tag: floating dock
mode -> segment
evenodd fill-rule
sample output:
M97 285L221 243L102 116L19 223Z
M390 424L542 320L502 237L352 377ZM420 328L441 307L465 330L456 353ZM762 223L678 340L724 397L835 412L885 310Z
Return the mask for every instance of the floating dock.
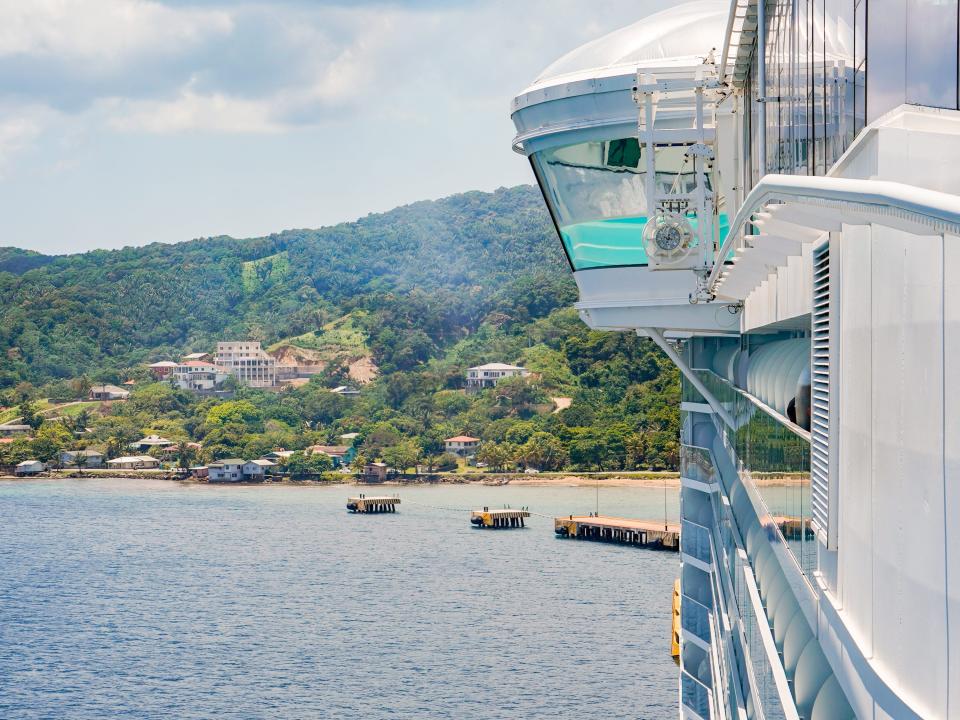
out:
M481 510L475 510L471 512L470 523L479 528L520 528L525 527L525 518L530 517L530 512L522 509L500 509L492 510L485 507Z
M346 508L350 511L356 513L394 513L401 501L399 497L395 496L390 497L386 496L372 496L368 497L362 494L360 496L348 498Z
M592 516L572 516L555 518L555 532L558 537L565 537L617 543L679 551L680 525L625 518Z

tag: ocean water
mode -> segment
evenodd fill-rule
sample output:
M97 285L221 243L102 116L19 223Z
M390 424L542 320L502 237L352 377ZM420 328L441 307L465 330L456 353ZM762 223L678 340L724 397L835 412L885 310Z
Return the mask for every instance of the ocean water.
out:
M0 718L427 718L676 718L677 670L669 655L671 591L679 567L677 554L555 538L549 517L532 517L525 530L473 530L463 509L510 504L548 515L592 512L599 496L593 488L555 488L456 486L398 488L403 502L397 515L350 515L343 506L353 487L221 487L138 480L81 479L0 482ZM601 513L658 519L664 516L665 492L657 489L601 488L598 502ZM667 516L677 518L676 491L666 494Z

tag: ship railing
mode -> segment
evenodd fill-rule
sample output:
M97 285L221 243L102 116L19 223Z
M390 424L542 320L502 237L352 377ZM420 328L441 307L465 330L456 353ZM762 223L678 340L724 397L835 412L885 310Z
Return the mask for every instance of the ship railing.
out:
M681 445L680 468L681 478L699 483L708 486L715 486L719 481L719 475L711 451L707 448L686 444Z
M711 533L707 528L684 518L681 522L681 534L680 538L681 552L685 555L701 563L703 571L710 572L713 564L713 557L711 549Z
M710 688L685 670L681 670L680 699L684 717L693 719L708 720L713 720L714 716L712 709L712 694Z
M701 640L703 649L708 650L711 642L711 633L710 608L691 597L683 594L681 601L681 626L682 630Z

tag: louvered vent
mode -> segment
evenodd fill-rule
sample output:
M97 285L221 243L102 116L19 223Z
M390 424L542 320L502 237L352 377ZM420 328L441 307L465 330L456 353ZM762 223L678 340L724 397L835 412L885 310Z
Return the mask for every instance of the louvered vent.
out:
M836 526L831 520L832 501L831 482L830 412L831 404L831 280L829 242L814 249L813 260L812 337L811 350L811 510L812 522L819 538L831 549L835 548Z

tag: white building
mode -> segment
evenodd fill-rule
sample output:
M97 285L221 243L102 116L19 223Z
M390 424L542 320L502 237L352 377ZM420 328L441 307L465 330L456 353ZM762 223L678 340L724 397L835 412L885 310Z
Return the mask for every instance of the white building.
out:
M139 440L130 443L128 447L144 451L148 451L152 448L166 448L176 445L173 441L155 434L150 434Z
M276 463L265 459L256 459L244 463L242 467L242 473L245 480L255 481L264 479L265 475L269 473L272 469L276 467Z
M147 455L139 455L135 456L123 456L107 461L108 468L130 470L153 469L159 468L160 463L158 459Z
M469 368L466 376L467 388L475 390L495 386L501 379L509 377L525 377L529 375L529 371L523 367L501 363L489 363L483 365Z
M244 480L244 474L243 469L245 464L244 460L236 458L231 458L217 461L208 465L208 482L240 482Z
M130 391L124 389L112 384L102 384L100 385L95 385L90 389L89 396L90 400L106 401L119 400L124 400L128 399L130 395Z
M258 341L245 340L237 342L217 342L217 353L214 357L214 363L223 368L237 379L241 383L250 387L275 387L277 383L277 359L265 352Z
M514 148L531 162L577 285L579 317L594 330L635 333L657 345L682 375L679 606L679 714L684 718L904 719L960 717L960 552L960 438L956 409L960 395L960 100L958 92L959 4L908 0L737 0L679 4L562 56L513 100ZM792 480L774 487L757 479L776 474Z
M462 435L459 436L452 437L444 439L445 451L451 453L464 457L474 456L481 442L479 438Z
M32 434L32 427L26 424L12 423L6 423L4 424L0 424L0 437L9 437L26 436Z
M181 361L170 374L170 378L179 388L199 393L213 392L222 387L223 383L230 374L228 370L208 361L191 359Z
M78 462L78 458L81 458L80 463L83 467L96 468L102 467L104 462L104 455L99 452L91 450L75 450L73 451L62 451L59 456L61 465L68 466L76 466Z
M36 460L26 460L17 464L15 470L15 475L34 475L45 471L46 467L44 463Z

